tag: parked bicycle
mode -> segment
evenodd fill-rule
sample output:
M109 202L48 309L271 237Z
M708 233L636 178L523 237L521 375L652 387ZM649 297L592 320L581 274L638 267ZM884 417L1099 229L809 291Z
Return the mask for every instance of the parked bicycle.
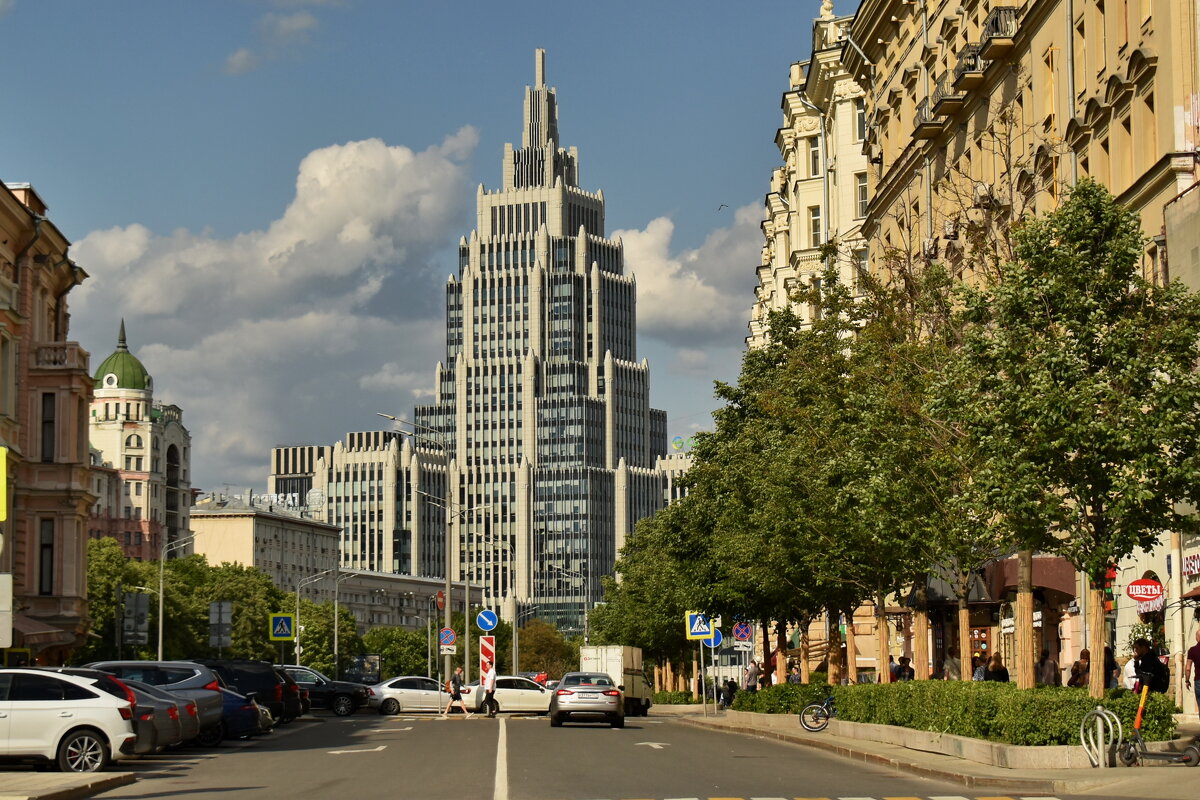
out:
M836 715L834 696L829 696L823 702L807 704L800 713L800 722L805 729L811 732L819 732L826 728L830 719Z

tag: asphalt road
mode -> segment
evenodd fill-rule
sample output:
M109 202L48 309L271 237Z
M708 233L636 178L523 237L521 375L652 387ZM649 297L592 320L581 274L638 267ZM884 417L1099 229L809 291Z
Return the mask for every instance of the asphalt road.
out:
M139 782L97 796L107 798L186 798L190 800L229 800L233 798L298 798L360 800L577 800L640 798L906 798L972 798L1004 796L998 791L968 791L959 786L905 775L885 767L868 765L790 744L695 728L665 719L629 719L624 730L581 723L552 730L545 718L502 715L498 720L424 715L385 717L364 713L345 719L326 716L300 720L264 739L226 744L217 752L181 751L123 763L118 767L139 773Z

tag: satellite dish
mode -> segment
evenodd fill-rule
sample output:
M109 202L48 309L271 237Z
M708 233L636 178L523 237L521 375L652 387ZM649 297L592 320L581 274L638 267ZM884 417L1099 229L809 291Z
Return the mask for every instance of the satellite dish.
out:
M306 495L306 504L309 509L319 509L323 507L326 501L326 495L321 489L310 489Z

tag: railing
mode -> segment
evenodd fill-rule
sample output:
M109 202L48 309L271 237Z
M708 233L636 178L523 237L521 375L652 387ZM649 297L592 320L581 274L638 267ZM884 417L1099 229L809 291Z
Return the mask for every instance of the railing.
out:
M955 101L962 101L965 96L964 92L954 87L954 74L948 71L939 76L933 95L933 104L935 107L944 100Z
M983 73L986 61L981 57L981 45L977 43L972 43L965 46L958 56L958 62L954 70L955 81L967 73Z
M80 346L77 342L59 342L46 344L36 344L34 354L34 367L38 369L88 369L87 353Z
M1015 6L1001 6L992 9L985 20L983 28L983 37L984 41L996 38L1013 38L1017 30L1017 15L1019 8Z

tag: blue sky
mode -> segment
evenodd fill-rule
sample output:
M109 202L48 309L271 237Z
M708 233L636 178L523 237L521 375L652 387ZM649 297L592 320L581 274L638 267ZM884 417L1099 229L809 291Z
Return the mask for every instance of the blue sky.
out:
M113 349L119 318L126 318L131 347L156 377L156 398L180 404L193 437L193 486L265 486L269 448L276 443L333 442L349 431L380 427L375 411L407 415L432 387L433 367L442 354L442 285L455 264L453 246L472 227L475 187L499 185L503 143L519 140L523 87L533 81L533 49L547 49L547 82L558 89L562 145L579 147L583 188L606 192L608 235L620 233L639 286L639 352L652 363L652 403L668 410L672 435L708 425L714 379L736 378L758 257L762 198L779 157L773 141L789 63L807 57L816 2L409 3L362 0L209 0L205 2L0 0L0 61L7 76L5 125L0 126L0 180L33 182L91 278L71 295L72 332L97 362Z

